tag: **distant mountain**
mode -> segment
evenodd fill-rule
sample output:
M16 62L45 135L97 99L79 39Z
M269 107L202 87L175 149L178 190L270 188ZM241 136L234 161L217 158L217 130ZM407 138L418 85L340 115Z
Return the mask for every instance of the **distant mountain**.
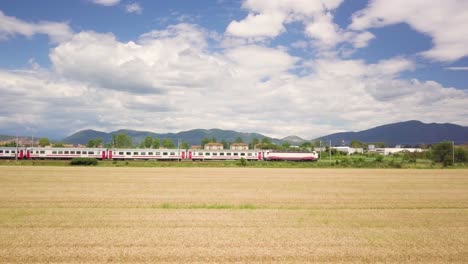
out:
M300 145L308 141L300 137L296 136L292 135L294 136L289 136L281 139L281 140L289 143L293 145Z
M237 132L232 130L210 129L197 129L175 133L156 133L145 131L141 131L123 129L115 131L109 133L92 130L83 130L75 133L63 139L63 142L74 144L86 144L91 139L99 137L103 139L105 143L109 143L112 139L112 135L116 135L120 133L124 133L132 137L134 144L138 144L140 142L147 136L155 137L161 139L168 138L172 139L175 144L178 140L187 142L191 145L199 145L203 138L211 138L215 137L218 142L224 140L228 142L234 142L239 137L245 142L249 142L254 138L261 140L267 136L256 133L249 133ZM279 144L283 142L282 140L268 137L272 142Z
M357 140L368 143L377 142L383 142L389 145L404 144L416 145L417 144L428 144L435 143L446 140L455 141L455 143L459 144L468 142L468 127L445 123L445 124L432 123L428 124L413 120L414 121L408 121L384 125L369 129L357 132L346 132L336 133L321 137L317 139L327 142L332 141L332 145L341 145L343 141L348 145L351 140Z

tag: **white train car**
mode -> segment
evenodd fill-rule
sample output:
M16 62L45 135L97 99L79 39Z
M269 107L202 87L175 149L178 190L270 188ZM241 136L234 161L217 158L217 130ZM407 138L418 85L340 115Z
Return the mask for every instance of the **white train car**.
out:
M310 152L284 152L271 150L267 151L265 151L263 156L264 160L269 161L316 161L318 160L318 156L317 152L314 151Z
M186 151L183 149L108 149L108 159L121 160L178 160L182 160L186 159Z
M0 158L9 159L15 159L16 157L19 159L20 159L24 158L25 152L24 148L10 147L0 147Z
M188 149L187 152L187 159L190 160L239 160L243 158L247 160L262 160L262 152L255 150L214 150L192 149Z
M106 148L55 148L31 147L26 149L26 158L37 159L70 159L79 157L90 158L102 159L103 160L107 158L106 153Z

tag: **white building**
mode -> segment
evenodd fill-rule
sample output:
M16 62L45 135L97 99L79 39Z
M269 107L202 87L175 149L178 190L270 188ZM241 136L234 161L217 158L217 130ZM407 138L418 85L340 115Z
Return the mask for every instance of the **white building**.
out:
M331 147L332 149L336 149L338 151L343 152L348 154L346 155L355 154L353 153L358 153L362 154L364 152L363 148L354 148L347 146L340 146L336 147Z
M230 144L230 150L248 150L248 144L244 143L234 143Z
M205 143L204 148L206 150L223 150L223 144L219 143L211 142L206 144Z
M368 152L373 153L377 153L385 155L390 155L401 152L421 152L424 150L420 148L403 148L400 146L398 146L394 148L378 148L372 147L372 149L370 144L369 147Z

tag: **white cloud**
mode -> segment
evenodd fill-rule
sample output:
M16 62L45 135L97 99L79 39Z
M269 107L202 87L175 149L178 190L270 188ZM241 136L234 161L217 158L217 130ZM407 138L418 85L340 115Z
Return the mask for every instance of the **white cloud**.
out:
M119 4L120 0L92 0L92 2L99 5L108 6L113 6Z
M353 31L341 29L334 21L333 11L344 1L340 0L329 1L325 0L274 0L270 1L252 0L246 0L243 4L243 8L250 12L243 20L230 22L226 30L226 35L238 37L258 41L274 38L285 32L285 25L294 22L301 22L304 27L304 34L313 41L314 46L323 49L330 49L343 42L348 42L352 44L354 48L364 48L375 36L369 32L358 33Z
M129 3L131 4L127 4L125 8L127 13L141 14L143 10L143 9L140 4L136 3Z
M68 39L72 36L73 32L67 23L52 22L46 21L42 21L35 23L28 22L6 15L0 10L0 40L5 40L10 38L16 35L22 35L27 37L31 37L37 34L44 34L48 35L51 41L55 43L63 42Z
M186 130L196 128L218 128L257 132L279 137L295 134L308 139L343 130L359 130L390 122L414 119L430 122L451 122L464 124L466 118L462 110L468 102L468 94L464 91L445 87L433 81L404 80L399 78L400 74L415 68L413 61L397 57L369 64L361 60L345 60L338 58L323 58L304 61L291 55L282 47L275 48L252 44L210 51L208 44L210 33L197 26L185 23L145 33L136 41L121 42L112 35L93 32L80 32L68 41L52 49L50 56L55 72L50 72L40 68L34 68L28 71L0 71L0 93L5 102L0 114L0 126L4 128L19 128L33 132L61 131L71 133L80 129L91 128L109 131L122 128L128 128L161 132ZM300 76L291 73L302 69L306 73Z
M400 0L389 1L383 0L372 0L366 8L354 14L350 29L355 30L363 30L376 27L383 27L389 25L401 23L406 23L416 30L431 37L434 45L432 49L425 51L421 53L424 57L439 61L455 61L468 55L468 34L466 34L466 28L468 24L468 1L449 0L441 1L436 1L414 0L410 1Z
M446 67L445 69L453 71L468 71L468 67Z

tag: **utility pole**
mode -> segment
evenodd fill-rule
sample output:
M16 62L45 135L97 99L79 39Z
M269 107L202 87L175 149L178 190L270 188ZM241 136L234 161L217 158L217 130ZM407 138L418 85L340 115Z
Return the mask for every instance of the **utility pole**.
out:
M177 141L178 145L177 143L178 147L178 153L179 157L178 161L180 162L181 158L180 147L180 140L178 137Z
M331 164L331 140L329 140L329 158Z
M16 148L15 157L15 161L19 160L18 159L18 150L19 138L17 134L16 143Z

